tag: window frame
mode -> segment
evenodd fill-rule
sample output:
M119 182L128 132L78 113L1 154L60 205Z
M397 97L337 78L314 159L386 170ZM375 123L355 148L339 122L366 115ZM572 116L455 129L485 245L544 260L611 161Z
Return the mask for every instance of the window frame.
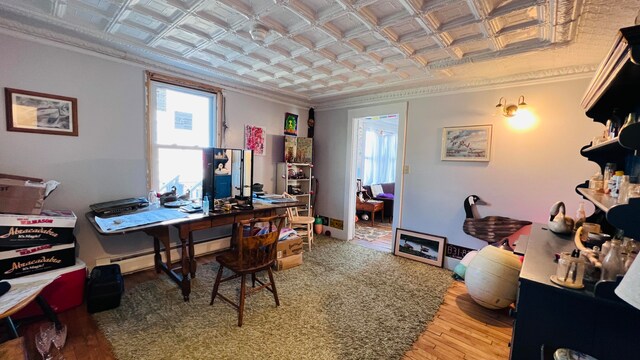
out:
M150 71L145 71L145 86L146 98L145 109L146 155L146 161L147 163L146 176L147 189L154 189L157 184L153 184L154 166L153 168L154 158L157 154L158 146L153 141L153 125L155 108L153 108L155 101L152 97L154 93L152 90L154 83L160 83L179 90L189 90L211 94L215 96L216 107L215 114L215 123L211 127L214 133L210 135L214 141L214 145L218 145L222 144L223 104L223 94L222 89L214 86L199 82ZM201 148L198 146L193 146L175 145L170 148L181 149L188 149Z

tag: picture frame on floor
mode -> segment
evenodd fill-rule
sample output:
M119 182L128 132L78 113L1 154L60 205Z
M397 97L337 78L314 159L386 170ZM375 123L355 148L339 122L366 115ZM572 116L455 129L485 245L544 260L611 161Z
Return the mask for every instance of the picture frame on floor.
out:
M394 242L394 254L398 256L404 257L438 267L442 267L444 258L444 247L446 243L446 237L429 234L398 228L397 227Z

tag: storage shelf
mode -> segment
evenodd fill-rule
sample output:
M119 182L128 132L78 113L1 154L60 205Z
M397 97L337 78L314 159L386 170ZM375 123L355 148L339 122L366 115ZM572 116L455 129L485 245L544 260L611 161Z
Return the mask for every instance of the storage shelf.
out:
M640 66L636 65L640 57L638 53L640 41L640 25L626 28L620 29L613 46L599 67L582 101L582 105L586 111L587 116L604 124L615 110L623 117L630 112L637 110L638 103L635 89L640 78Z
M603 193L597 192L591 189L583 188L577 188L578 192L588 200L592 202L596 206L602 210L606 212L615 205L619 205L617 198L613 198L610 196Z
M582 153L585 154L591 153L599 151L607 151L611 149L612 148L618 147L622 147L618 140L617 136L616 138L608 140L599 144L590 146L583 148Z

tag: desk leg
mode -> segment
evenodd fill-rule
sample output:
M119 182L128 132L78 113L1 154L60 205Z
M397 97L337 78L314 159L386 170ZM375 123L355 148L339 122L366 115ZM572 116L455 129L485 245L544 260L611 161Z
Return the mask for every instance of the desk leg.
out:
M188 246L188 239L182 238L181 236L181 271L182 275L181 286L184 301L189 301L189 297L191 288L190 283L190 265Z
M48 303L46 301L41 295L36 296L36 301L39 306L48 319L55 324L56 329L61 329L62 325L58 319L57 315L55 313Z
M189 269L185 267L185 257L187 256L185 251L186 245L186 240L181 239L182 244L183 258L181 262L181 270L182 274L178 274L172 267L170 237L168 227L157 227L145 230L145 234L152 236L154 239L154 264L157 271L163 271L174 281L181 287L185 301L188 301L190 290ZM164 247L166 260L163 264L160 254L160 246L161 242ZM186 272L186 279L185 276L185 270Z
M372 228L374 226L375 212L375 208L376 207L372 208L371 213L371 224Z
M156 272L156 273L160 273L162 269L161 263L162 264L160 252L160 242L158 238L154 236L154 264Z
M5 317L5 321L9 330L10 338L11 339L15 339L19 337L17 330L13 321L10 316Z
M196 276L197 263L195 259L194 241L193 236L193 232L190 232L189 237L189 243L188 245L189 249L189 253L190 273L192 278L195 278Z

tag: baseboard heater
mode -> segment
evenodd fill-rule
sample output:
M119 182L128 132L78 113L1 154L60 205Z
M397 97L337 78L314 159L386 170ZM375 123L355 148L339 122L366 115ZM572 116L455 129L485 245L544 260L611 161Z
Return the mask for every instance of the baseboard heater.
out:
M146 251L146 252L111 258L104 258L96 259L96 266L112 264L116 264L120 265L122 274L126 274L149 269L154 267L154 251ZM221 238L211 239L198 242L194 244L195 257L223 250L228 249L230 245L230 236ZM180 259L179 250L182 247L179 245L175 245L171 247L171 260L175 263ZM162 261L165 261L165 253L163 249L161 252Z

